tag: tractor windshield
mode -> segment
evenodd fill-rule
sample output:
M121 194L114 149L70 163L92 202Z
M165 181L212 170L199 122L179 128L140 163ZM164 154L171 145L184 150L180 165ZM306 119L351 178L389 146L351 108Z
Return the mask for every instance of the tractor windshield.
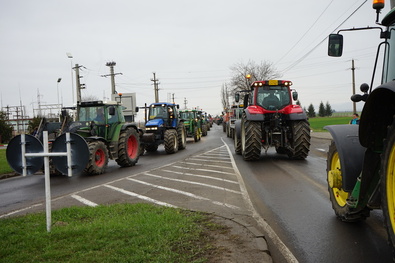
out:
M105 121L104 108L102 107L81 107L79 111L79 121L94 121L100 123L104 123Z
M280 86L262 86L264 87L260 87L258 91L256 103L264 108L268 110L277 110L282 108L290 104L290 97L288 87Z
M158 105L152 105L149 110L149 120L158 119L163 119L167 118L167 108L166 106Z

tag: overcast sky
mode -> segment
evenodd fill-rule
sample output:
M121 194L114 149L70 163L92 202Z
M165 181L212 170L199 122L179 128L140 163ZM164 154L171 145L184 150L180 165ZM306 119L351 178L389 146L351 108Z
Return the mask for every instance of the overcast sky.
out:
M214 116L222 111L220 95L221 86L231 80L230 67L236 63L246 63L250 60L257 62L265 61L274 64L275 68L282 73L282 79L292 80L303 106L307 108L312 102L317 111L320 102L329 102L334 110L352 110L352 104L349 98L352 94L351 59L355 59L357 92L362 82L370 83L376 49L379 40L379 31L344 32L345 49L341 58L327 57L327 41L321 42L365 1L361 0L278 1L258 0L148 0L144 1L126 0L56 0L0 0L0 79L1 107L25 104L28 115L33 116L33 108L38 108L38 100L42 104L55 104L59 102L66 106L72 106L72 64L79 64L85 67L81 72L86 89L82 91L82 96L93 96L99 99L111 96L110 78L101 77L110 72L105 62L116 61L115 73L123 73L116 76L116 91L125 93L136 92L138 107L154 101L154 93L151 79L154 71L159 80L160 100L166 102L169 95L174 93L175 101L183 107L186 98L188 107L201 107ZM341 28L375 26L375 13L371 1L367 1ZM311 53L299 63L295 63L313 49ZM67 51L73 55L72 60L66 56ZM383 13L390 11L388 3ZM61 83L57 83L58 78L62 78Z

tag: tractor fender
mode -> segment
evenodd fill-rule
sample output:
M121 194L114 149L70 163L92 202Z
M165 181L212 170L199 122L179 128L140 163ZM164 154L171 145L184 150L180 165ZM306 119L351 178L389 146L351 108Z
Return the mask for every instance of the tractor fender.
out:
M122 131L123 131L129 128L133 128L138 132L140 133L140 131L142 132L143 130L142 129L137 127L137 125L133 123L126 123L122 125L121 130Z
M264 121L265 115L263 114L254 114L250 113L248 109L244 110L244 111L246 115L246 119L250 121Z
M241 120L236 120L234 124L235 125L234 132L234 136L237 136L238 139L241 139Z
M294 120L307 120L307 116L305 112L301 112L297 113L293 113L286 115L288 119L289 120L293 121Z
M352 191L355 185L357 178L360 174L362 170L363 166L364 156L366 148L361 145L359 141L358 134L359 125L354 125L346 124L344 125L337 125L325 126L324 129L328 130L332 136L336 146L339 156L342 173L342 177L343 189L346 191Z
M361 145L367 148L370 148L374 151L382 152L383 146L383 141L387 134L387 127L392 124L395 113L395 81L390 81L392 82L385 83L373 90L369 95L363 108L360 121L359 137Z

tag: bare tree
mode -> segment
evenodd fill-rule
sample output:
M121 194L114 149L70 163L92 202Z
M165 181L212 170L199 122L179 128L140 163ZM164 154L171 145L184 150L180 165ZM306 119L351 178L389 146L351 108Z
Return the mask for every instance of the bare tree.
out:
M230 67L232 76L231 83L231 93L233 94L238 91L243 90L249 89L250 83L253 81L261 80L276 79L282 76L274 67L271 62L263 61L259 64L253 61L249 60L247 64L241 62L237 63ZM251 75L251 79L249 81L246 77L247 74Z
M223 85L222 83L221 94L221 98L223 109L225 109L229 107L229 89L227 84L225 82Z

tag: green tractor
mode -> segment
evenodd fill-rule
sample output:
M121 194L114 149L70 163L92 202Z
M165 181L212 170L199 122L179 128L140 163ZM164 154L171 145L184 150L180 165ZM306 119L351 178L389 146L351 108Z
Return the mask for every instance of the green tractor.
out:
M209 129L210 131L210 126L208 121L207 118L206 113L201 110L199 110L197 111L198 121L199 121L202 132L202 136L207 136Z
M376 23L381 27L372 27L345 29L329 36L328 56L340 57L343 53L343 36L338 33L341 31L366 30L379 29L379 36L383 39L378 48L370 86L366 84L361 84L361 94L355 94L350 97L353 102L365 101L360 120L359 125L336 125L324 127L331 133L333 140L329 147L327 162L327 176L329 195L333 210L339 219L346 222L357 222L365 219L370 215L370 211L374 209L381 209L384 217L384 224L387 230L389 242L395 252L395 118L395 47L395 37L390 37L395 27L395 3L391 2L391 10L379 24L378 19L380 11L384 6L384 1L375 0L372 7L376 9L377 16ZM378 58L380 52L384 52L381 83L377 88L372 88L374 80Z
M184 125L186 129L187 138L188 137L193 137L195 142L201 141L200 140L202 136L201 122L199 121L198 112L197 110L181 110L180 113L180 119L184 120Z
M90 153L89 160L84 172L88 174L95 175L104 173L108 165L109 159L113 159L122 167L130 167L135 165L138 161L140 153L140 137L141 133L135 123L131 122L125 122L125 118L123 114L123 107L120 102L112 101L108 102L98 101L80 102L77 109L77 117L75 121L66 114L66 110L62 111L63 122L42 122L38 130L36 137L42 141L42 131L46 130L54 138L66 132L75 133L83 137L86 141L88 145Z

